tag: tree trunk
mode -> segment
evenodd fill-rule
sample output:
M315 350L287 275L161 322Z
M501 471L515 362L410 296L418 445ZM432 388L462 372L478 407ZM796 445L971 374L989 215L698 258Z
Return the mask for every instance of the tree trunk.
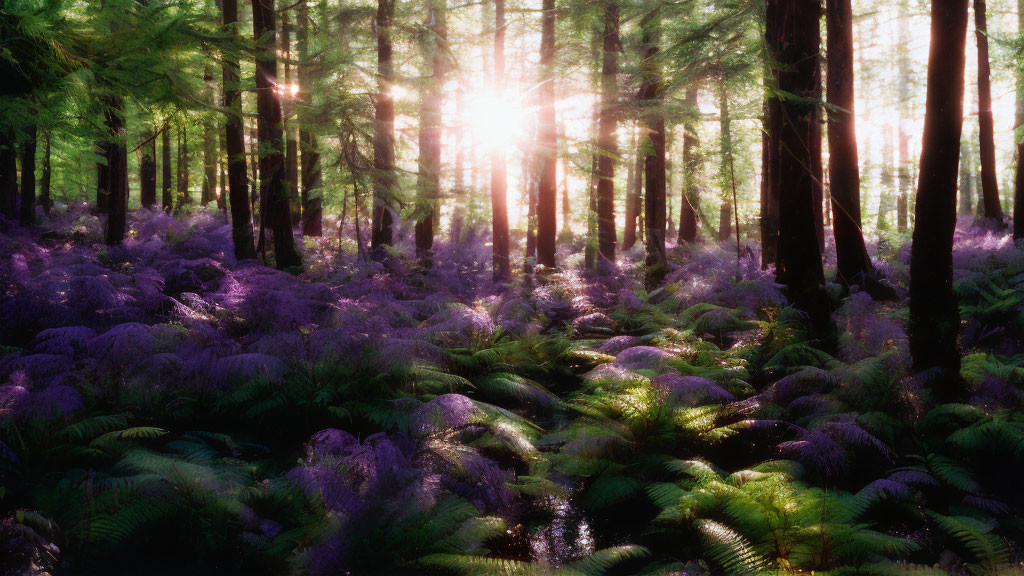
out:
M933 3L931 15L931 43L928 67L926 109L911 255L909 336L914 372L938 368L939 372L933 382L935 397L941 402L955 401L965 396L960 379L960 355L957 345L959 313L952 285L952 253L956 214L957 159L959 152L962 127L967 19L967 0L946 0Z
M539 67L541 76L538 92L540 101L539 108L538 142L543 155L538 184L537 219L537 264L549 268L556 267L555 255L557 228L556 215L557 193L556 173L557 159L557 130L555 109L554 72L555 38L555 0L543 0L542 33Z
M253 0L254 24L254 37L258 43L256 63L257 109L261 158L261 218L271 227L273 234L275 262L277 268L282 269L301 265L301 257L295 245L291 223L291 213L288 184L284 167L285 153L282 115L279 96L275 91L276 81L275 21L274 0Z
M699 181L700 161L699 154L700 148L699 137L697 132L698 126L696 119L700 114L697 98L698 94L696 86L689 86L686 91L684 102L687 108L687 119L684 124L683 162L684 172L678 235L678 244L695 243L698 237L696 208L699 201Z
M425 265L431 264L436 212L441 193L442 112L445 76L448 68L446 15L447 9L446 0L427 0L427 16L424 24L432 33L424 46L424 60L432 64L432 73L421 104L419 134L419 168L417 178L417 190L418 196L416 206L415 242L418 259Z
M1013 218L1014 222L1013 239L1024 239L1024 135L1021 131L1024 126L1024 63L1019 58L1016 67L1017 72L1016 83L1016 106L1015 117L1016 157L1014 193L1014 207ZM1018 24L1018 36L1024 35L1024 0L1018 0L1017 4Z
M143 208L146 209L151 208L156 202L157 175L156 158L156 145L157 135L155 132L147 142L143 144L141 151L140 174L140 201Z
M202 148L203 158L203 179L201 193L201 203L204 207L209 203L215 200L215 193L217 186L217 135L216 126L211 119L205 119L203 123ZM213 82L213 70L212 65L207 65L204 74L204 84L209 93L208 100L211 106L215 101L216 86Z
M17 177L17 150L10 131L6 130L2 134L3 140L0 144L0 210L6 219L12 220L16 217L17 207L18 182Z
M628 164L626 205L625 206L625 224L622 247L624 251L632 248L635 244L637 239L638 219L640 208L640 189L642 185L642 171L641 156L637 149L636 131L633 130L630 150L634 157Z
M892 197L890 192L893 182L894 172L892 162L893 151L892 140L893 135L891 126L885 126L882 132L882 161L880 175L880 192L879 205L876 222L876 227L879 232L887 231L889 228L889 220L888 215L891 210Z
M733 206L730 197L735 191L735 169L732 149L730 104L724 74L718 81L718 90L720 114L720 154L721 160L719 172L719 185L722 201L720 209L719 226L719 242L730 239L731 234L731 219Z
M771 265L775 265L777 274L781 267L779 257L779 200L778 177L779 125L781 110L780 99L766 96L762 122L762 178L760 190L760 229L762 253L761 269L766 269ZM773 78L766 78L766 82L774 83Z
M20 224L25 227L35 223L36 194L35 161L37 142L37 125L33 122L26 130L29 139L24 143L22 151L21 176L21 191Z
M994 126L991 97L989 53L986 17L986 0L974 0L975 25L978 59L978 91L981 174L981 188L985 218L992 219L1001 224L1003 215L999 194L995 160Z
M310 19L307 0L302 0L299 5L298 21L299 85L298 99L305 104L300 108L298 116L301 163L301 200L302 204L301 217L303 234L307 236L322 236L322 179L318 141L312 130L305 111L310 104L309 100L312 96L309 54L309 31Z
M661 30L660 11L656 10L647 15L641 22L641 42L643 53L643 60L641 68L641 85L639 95L643 115L642 146L644 158L644 177L645 181L644 212L646 232L645 284L649 292L660 286L668 270L665 242L666 210L666 179L665 126L661 106L663 91L660 67L657 62Z
M815 195L814 154L820 152L819 108L815 100L820 95L820 4L789 0L768 0L766 30L767 42L772 59L780 65L774 72L778 90L787 96L780 104L780 118L771 126L778 131L779 148L772 151L778 157L775 163L780 213L780 252L785 272L784 278L793 305L808 314L810 333L826 348L833 348L836 335L825 285L821 254L816 227Z
M179 211L191 202L189 191L189 182L190 178L189 169L189 162L187 140L187 129L183 123L179 128L178 133L177 182L178 186L176 207Z
M508 282L511 278L509 239L509 229L507 209L507 169L504 151L498 146L492 146L490 153L490 192L492 215L492 273L494 282ZM505 0L495 0L495 12L493 88L496 94L500 95L504 94L505 86L504 76L505 72L504 48L506 27L505 22ZM484 0L485 5L489 2Z
M561 235L567 240L571 239L572 235L571 226L571 214L569 194L568 176L569 166L567 159L563 158L560 160L562 168L561 174L562 212L562 222ZM566 125L564 119L559 124L558 134L561 141L565 141L566 135Z
M97 162L97 172L96 203L98 212L104 214L108 212L109 200L109 180L107 159L110 155L110 144L106 142L101 143L99 152L103 159ZM12 208L12 214L15 209Z
M614 200L614 174L615 162L618 154L616 136L619 112L617 75L618 71L618 53L620 49L619 28L619 9L618 0L606 0L604 4L604 20L601 86L601 106L599 114L598 143L599 152L597 194L598 249L601 256L609 261L614 262L617 236L615 223Z
M904 232L908 229L909 206L909 194L912 186L909 150L909 137L905 125L905 120L912 116L910 112L910 64L909 47L910 41L908 0L901 0L899 8L898 55L898 96L900 115L898 131L898 152L899 164L898 171L899 193L897 204L897 228L899 232Z
M971 162L972 154L972 148L969 141L961 141L960 148L959 179L959 215L972 216L974 206L973 199L975 191L975 183L973 166Z
M393 211L395 180L394 128L395 122L394 100L391 92L394 80L391 29L394 12L394 0L378 0L378 7L376 17L378 80L378 92L375 99L374 146L373 203L371 242L371 256L377 260L384 260L387 254L387 248L393 243Z
M121 103L117 98L104 98L103 106L106 126L111 140L107 147L107 159L106 182L108 214L105 229L105 242L109 245L119 244L125 236L128 193L127 152L125 140L126 132Z
M829 181L834 214L833 231L836 249L838 280L846 286L855 285L865 287L873 269L861 230L860 176L855 121L854 95L853 14L850 0L826 0L827 52L827 101L832 111L828 129L829 161Z
M239 75L238 53L228 49L223 56L223 93L224 105L227 110L225 122L225 147L227 158L228 197L231 214L233 244L235 257L240 260L257 258L253 240L253 228L244 138L244 123L242 113L242 99L238 89ZM237 0L222 0L223 20L226 33L233 38L238 38L237 21ZM165 177L169 177L169 167L165 166ZM165 146L169 143L165 135ZM166 157L169 161L169 150Z
M450 241L452 245L458 245L461 239L465 209L466 194L465 183L465 147L464 132L465 98L464 89L460 80L456 93L456 115L454 139L455 143L455 156L454 177L453 198L454 204L450 227Z
M295 83L291 47L291 34L292 28L287 9L281 9L282 23L281 48L284 64L284 92L282 100L282 112L284 120L284 128L286 140L286 153L285 168L288 185L292 222L301 222L301 212L302 204L300 194L299 169L298 164L299 156L298 137L295 124L299 121L293 117L293 101L296 95L292 91L292 87Z
M173 202L172 189L173 191L172 160L172 155L170 135L171 129L169 124L165 122L162 131L161 153L162 157L162 180L161 184L162 192L162 207L166 212L170 212L172 208Z
M44 149L43 170L40 185L40 203L46 215L49 215L52 208L51 187L52 168L51 161L51 135L47 131L44 138L45 145Z

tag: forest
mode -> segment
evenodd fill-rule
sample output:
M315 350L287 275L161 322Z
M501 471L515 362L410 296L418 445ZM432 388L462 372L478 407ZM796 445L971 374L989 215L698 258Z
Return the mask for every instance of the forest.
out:
M0 0L0 576L173 575L603 576L890 575L1024 576L1024 425L1024 0Z

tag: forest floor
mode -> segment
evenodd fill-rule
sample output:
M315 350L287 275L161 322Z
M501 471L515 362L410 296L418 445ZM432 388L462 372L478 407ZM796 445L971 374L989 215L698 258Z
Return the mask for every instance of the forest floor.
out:
M823 574L1023 574L1024 496L1018 484L1024 467L1024 251L1004 234L965 225L958 228L953 265L962 318L963 375L971 391L969 403L935 406L925 376L911 377L905 325L909 246L897 241L874 247L876 262L904 299L885 303L831 286L841 338L831 355L814 347L771 273L759 270L756 245L739 262L728 243L673 249L667 285L649 294L642 288L642 247L626 253L612 275L582 273L582 245L563 246L562 271L501 286L489 281L487 237L469 234L456 245L440 242L429 270L415 266L402 245L386 265L358 260L352 240L310 240L302 247L307 265L298 276L234 260L224 217L201 213L180 220L155 211L132 216L130 238L118 247L103 246L100 219L75 208L28 232L0 221L0 573L5 574Z

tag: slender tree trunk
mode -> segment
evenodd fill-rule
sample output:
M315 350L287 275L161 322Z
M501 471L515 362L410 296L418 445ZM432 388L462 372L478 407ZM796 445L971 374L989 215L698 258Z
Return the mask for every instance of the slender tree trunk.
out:
M935 396L941 402L955 401L965 396L960 379L960 355L957 345L959 313L952 285L952 252L956 215L957 160L962 130L967 19L967 0L945 0L933 3L931 15L931 43L928 68L926 109L911 256L909 336L914 371L920 372L938 367L939 373L933 382Z
M301 217L303 234L307 236L322 236L322 178L318 142L305 111L310 104L309 100L312 96L311 84L313 79L310 74L309 35L310 19L307 0L302 0L299 5L298 19L299 87L299 100L305 104L300 107L298 117L301 160L301 200L302 204Z
M666 210L666 177L665 126L661 106L663 91L659 61L659 45L661 32L660 11L656 10L647 15L641 22L641 42L643 53L643 61L641 67L641 86L639 96L643 113L642 147L644 162L645 193L644 198L644 215L646 231L645 285L650 292L661 284L668 270L665 242Z
M218 137L218 159L217 166L218 172L219 192L217 196L217 207L219 211L225 214L227 213L228 190L227 181L227 176L225 163L226 145L226 131L222 130Z
M1024 125L1024 62L1019 57L1016 66L1017 73L1016 80L1016 100L1015 121L1016 157L1014 195L1014 209L1013 216L1014 222L1013 239L1024 239L1024 136L1022 132ZM1019 36L1024 34L1024 0L1017 0L1018 25L1017 30Z
M569 165L567 159L563 158L560 161L562 169L561 173L562 213L562 223L561 234L566 240L571 239L572 234L571 227L571 211L570 207L568 177ZM566 125L564 120L559 121L558 136L561 141L565 141L566 135Z
M960 147L959 180L959 215L972 216L974 206L973 199L975 191L974 170L971 162L972 154L972 148L969 140L962 140Z
M24 143L22 151L21 176L21 191L20 224L25 227L35 223L36 192L35 161L37 142L37 125L33 122L26 130L29 139Z
M776 273L780 272L779 247L779 214L778 161L781 105L779 98L766 96L764 106L762 125L762 155L760 199L760 228L762 252L761 269L766 269L771 265L776 265ZM769 85L775 83L770 68L766 74L765 82Z
M419 148L419 168L417 180L418 195L416 208L415 241L418 259L425 265L431 264L436 212L441 193L442 113L444 83L448 65L447 47L446 0L427 0L427 15L424 26L432 31L432 36L424 45L424 59L432 64L432 74L422 100L420 113Z
M51 161L51 134L47 131L44 138L45 145L43 163L43 170L40 185L40 203L46 215L50 214L52 208L51 189L52 166Z
M178 129L177 166L177 194L176 209L181 210L191 202L189 190L189 182L190 178L189 169L189 162L187 140L187 129L183 123Z
M256 73L257 99L257 117L262 120L259 124L261 158L263 166L261 170L261 218L270 225L273 232L275 263L278 269L282 269L301 265L301 257L295 245L291 223L291 213L287 176L285 172L285 151L282 115L279 96L273 88L276 84L275 17L274 0L253 0L254 24L254 37L258 42Z
M391 92L394 80L391 30L394 11L394 0L378 0L378 7L375 21L377 37L378 91L375 102L374 145L373 204L371 242L371 256L377 260L384 260L387 254L387 248L393 243L393 210L395 182L395 162L394 139L395 116L393 96Z
M687 108L687 120L684 124L684 135L683 152L684 180L679 222L678 239L679 244L696 242L698 237L696 208L699 201L699 182L700 160L699 155L700 147L696 117L700 114L697 98L698 94L696 86L689 86L686 90L684 102Z
M167 212L172 211L173 201L172 191L173 189L173 182L172 169L171 129L170 124L165 122L162 128L162 140L161 144L162 164L162 180L161 184L162 192L162 208Z
M233 50L226 50L223 55L223 93L224 105L227 110L225 122L225 148L227 156L228 199L231 213L232 235L235 256L237 260L256 259L256 254L253 241L253 228L244 138L244 123L242 113L242 99L238 89L239 75L238 53ZM224 31L233 38L238 38L237 20L238 14L237 0L222 0ZM169 167L165 166L165 178L169 177ZM169 144L165 133L165 147ZM166 157L169 160L169 150Z
M776 177L779 191L780 221L780 252L785 270L785 280L792 303L807 314L812 335L827 349L834 345L835 333L824 277L820 247L817 240L813 157L816 152L820 154L820 130L818 126L818 107L815 100L820 93L820 68L819 63L821 6L816 2L809 3L796 0L768 0L766 34L771 58L780 65L774 72L778 90L787 96L781 103L779 121L772 126L778 130L779 149L772 151L778 156Z
M619 9L618 0L606 0L603 5L604 17L601 87L601 106L599 118L599 128L598 145L599 151L597 201L598 247L602 257L612 262L615 260L616 236L614 201L614 169L618 152L616 138L619 111L617 74L618 70L618 53L620 49L619 28Z
M281 10L282 25L281 42L281 51L283 55L285 76L284 93L282 100L282 112L284 119L284 128L286 139L286 157L285 164L286 176L288 183L292 222L301 222L301 214L302 204L300 194L300 189L298 133L295 125L299 121L292 116L294 112L293 99L298 94L293 94L292 87L295 83L294 72L294 67L292 63L291 40L292 27L288 10Z
M630 250L635 244L637 239L638 221L639 212L641 208L639 200L641 195L640 190L642 183L642 171L641 156L637 149L636 131L634 130L632 135L630 151L636 157L628 163L627 186L627 192L625 210L625 223L622 250Z
M537 183L533 168L533 159L528 155L524 155L523 162L522 179L527 208L527 228L524 267L524 273L531 274L534 270L534 266L536 262L536 253L537 241L536 234L537 212ZM536 125L531 131L535 140L536 137Z
M722 199L719 218L719 241L721 242L729 239L731 235L732 204L729 198L735 187L732 149L730 104L724 75L718 82L718 91L720 114L720 152L721 160L719 172L719 185Z
M540 85L537 91L540 99L538 134L539 145L544 156L541 164L538 187L537 222L537 264L549 268L556 267L555 255L557 228L556 215L557 193L556 173L557 159L557 133L554 84L555 80L554 62L555 48L555 0L543 0L542 35L539 66L541 73Z
M97 172L96 203L98 212L104 214L108 212L109 200L109 180L107 159L110 155L110 144L106 142L101 143L99 152L103 159L97 162Z
M209 203L215 200L215 192L217 185L217 133L215 123L210 119L204 119L203 124L202 144L203 166L203 179L201 191L201 205L205 207ZM209 95L207 99L211 105L215 102L216 87L213 81L213 66L209 64L205 67L204 78L204 84Z
M125 142L126 132L121 103L119 99L111 97L104 99L103 106L106 126L111 140L108 146L106 181L108 214L105 229L105 243L114 246L123 240L126 230L126 217L128 194L127 151Z
M461 81L456 91L456 119L454 139L455 143L455 159L453 197L454 203L450 229L450 242L455 246L461 241L466 198L465 179L464 121L465 107L464 90Z
M2 141L0 141L0 210L6 219L13 220L17 215L17 200L18 190L17 167L17 149L9 130L4 130L2 134Z
M974 0L975 23L978 59L978 91L981 174L981 188L985 218L992 219L1001 224L1003 215L999 197L998 184L995 162L994 127L991 98L989 53L986 17L986 0Z
M490 192L492 212L492 257L493 281L498 282L508 282L511 278L511 271L509 241L509 227L507 209L507 169L504 151L496 145L490 149ZM493 81L494 90L499 96L505 93L505 67L504 50L506 26L505 21L505 0L495 0L494 62ZM489 0L484 0L485 6Z
M834 213L833 233L835 238L838 273L839 280L846 286L855 285L865 287L868 279L874 273L861 230L860 178L855 121L854 95L853 14L850 0L826 0L827 49L827 101L832 111L828 127L829 163L829 181Z
M140 201L143 209L150 209L156 202L157 178L156 155L156 145L157 135L155 132L147 142L143 144L141 151L140 172Z
M909 194L912 186L911 175L911 163L909 153L909 135L906 130L905 121L911 116L910 73L910 66L909 45L910 41L909 24L909 0L900 0L899 13L898 52L898 94L900 117L898 132L898 143L899 165L898 169L899 195L897 205L897 228L899 232L904 232L908 229L909 211Z

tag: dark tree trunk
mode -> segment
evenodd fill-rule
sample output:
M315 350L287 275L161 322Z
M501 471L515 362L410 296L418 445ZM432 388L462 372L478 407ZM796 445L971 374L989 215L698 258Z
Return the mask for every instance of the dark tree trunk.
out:
M981 168L981 188L984 212L984 217L1002 224L1003 214L999 194L995 160L994 126L991 97L989 53L986 17L986 0L974 0L975 23L978 59L978 75L977 84L978 88L980 152Z
M606 0L603 7L604 13L603 51L601 83L601 106L599 118L598 146L599 150L597 198L598 247L600 255L611 262L615 261L616 233L614 203L614 174L615 162L618 154L616 136L619 112L617 75L618 71L618 53L620 49L619 30L619 9L618 0Z
M5 131L2 135L4 140L0 144L0 210L6 219L13 220L17 215L17 200L18 190L17 167L17 150L9 131Z
M299 137L302 169L301 173L302 229L305 236L322 236L322 189L320 159L318 142L305 115L300 107L299 121ZM312 92L309 87L312 79L309 69L309 22L308 3L304 0L299 4L298 41L299 63L298 77L300 89L299 93L300 99L308 105ZM358 223L358 211L356 218Z
M955 401L966 396L960 378L960 355L957 345L959 313L952 285L952 252L956 213L957 164L962 129L967 19L967 0L945 0L933 3L931 15L931 43L928 68L926 108L911 257L909 336L914 371L918 373L938 367L939 372L933 382L936 398L941 402Z
M393 211L395 180L395 164L394 135L395 119L394 102L391 91L394 80L391 28L394 11L394 0L378 0L378 7L376 17L378 81L378 90L375 101L374 146L373 204L371 242L371 256L377 260L384 260L387 254L387 248L393 243Z
M110 144L105 142L100 145L100 154L104 160L97 162L97 171L96 202L98 212L104 214L108 212L109 206L109 179L107 159L110 155Z
M205 119L203 123L202 148L203 158L203 179L201 193L201 203L204 207L209 203L215 200L215 193L217 185L217 136L215 124L209 119ZM209 93L208 99L210 104L214 104L216 88L213 82L213 69L211 65L207 65L204 74L204 83Z
M650 292L661 284L668 270L665 242L666 212L666 178L665 125L661 107L663 92L660 67L658 62L660 35L661 31L660 12L656 10L648 14L641 23L641 42L643 53L643 60L641 68L641 86L639 94L643 114L642 147L644 158L644 177L645 181L644 210L646 246L645 271L645 285Z
M225 164L226 144L226 131L221 129L218 139L218 158L217 167L218 171L219 193L217 196L217 207L219 211L225 214L227 213L228 189L226 168Z
M962 141L960 145L959 184L960 201L959 202L959 214L966 216L971 216L974 211L974 204L973 200L976 190L975 171L971 160L973 156L973 149L969 141Z
M189 187L190 183L190 178L188 148L187 140L188 136L186 127L183 123L179 128L178 132L177 165L177 194L176 209L181 210L191 202Z
M157 177L156 156L156 145L157 135L155 132L147 142L143 144L141 151L140 174L140 201L143 208L146 209L151 208L156 202Z
M173 204L173 199L172 192L173 188L171 139L170 138L171 129L169 124L165 123L162 129L162 144L161 148L162 162L162 180L161 184L162 194L162 208L167 212L171 211Z
M555 44L555 0L543 0L542 33L540 56L541 81L538 90L540 105L539 109L538 140L543 156L539 177L537 211L537 264L549 268L556 267L555 255L557 228L556 216L557 194L556 172L557 160L557 133L554 84L555 80L554 66Z
M718 91L720 115L720 154L721 160L719 172L719 184L722 201L719 218L719 242L726 240L731 236L731 221L733 205L729 199L735 195L735 170L732 149L730 104L726 84L726 79L723 72L723 77L718 80Z
M230 207L232 227L232 236L235 258L240 260L257 258L253 240L253 229L244 138L244 124L242 114L242 100L238 89L239 77L239 65L237 52L233 50L225 50L223 57L223 93L224 105L227 111L225 122L225 149L227 157L228 203ZM238 14L237 0L222 0L224 31L233 38L239 38L237 26ZM165 177L169 177L169 167L165 167ZM169 143L165 135L165 147Z
M419 168L417 176L418 195L416 209L415 240L417 255L422 264L429 265L432 261L432 251L435 228L435 219L441 191L442 111L445 77L448 65L446 14L446 0L427 0L427 16L424 24L432 33L424 48L424 58L432 64L432 74L421 103L419 139Z
M1018 60L1017 64L1016 91L1015 130L1016 140L1016 157L1014 195L1014 209L1013 213L1014 225L1013 235L1014 239L1024 239L1024 136L1020 133L1024 125L1024 62ZM1019 36L1024 34L1024 0L1017 1L1018 24L1017 31Z
M678 234L678 240L680 244L696 242L698 237L696 208L699 201L699 180L700 160L699 155L700 145L697 130L696 116L699 115L696 86L689 86L686 91L684 102L687 108L687 120L684 125L683 164L684 172Z
M762 178L760 190L760 230L762 250L761 268L766 269L771 265L776 266L776 273L780 271L779 248L779 212L778 161L781 104L778 98L768 97L764 105L762 139ZM775 82L768 77L767 82Z
M51 159L51 134L47 132L44 139L45 145L43 163L43 170L40 185L40 203L46 215L49 215L52 208L51 187L52 170Z
M910 116L910 59L908 46L910 42L909 19L909 0L901 0L899 8L899 20L898 43L900 47L898 55L898 97L901 120ZM906 131L903 121L900 121L898 131L898 152L899 164L898 171L899 193L897 204L897 228L899 232L905 232L909 224L909 194L912 186L911 173L911 165L909 145L909 135Z
M463 222L465 211L466 192L465 185L465 154L464 125L465 105L464 90L460 80L456 93L456 117L454 134L455 146L455 157L454 176L453 199L454 203L450 229L450 242L454 245L458 245L462 236Z
M792 303L808 315L810 332L825 348L833 347L836 330L831 318L830 303L825 287L821 253L817 237L816 223L815 196L814 154L820 152L819 110L815 100L820 94L820 67L819 63L821 6L816 2L809 3L796 0L767 0L766 36L771 56L780 66L774 71L778 90L787 96L780 104L780 118L771 127L778 130L775 168L779 195L780 219L780 252L785 270L785 280Z
M571 215L568 180L568 174L569 166L567 160L564 158L560 160L562 168L561 177L562 181L561 185L562 201L562 221L561 236L568 240L572 238L571 223ZM566 126L564 120L559 123L558 136L561 141L564 141L566 137Z
M642 157L637 148L636 132L634 130L630 149L635 158L628 164L627 189L625 212L625 224L622 249L629 250L635 245L637 238L639 212L641 211L640 201L642 196L641 191L643 174Z
M27 226L35 223L36 194L35 161L37 142L37 126L33 122L26 130L28 137L22 148L20 225Z
M493 280L497 282L508 282L511 278L509 230L507 207L507 169L504 151L498 146L493 146L490 151L490 193L492 213L492 266ZM495 0L494 64L493 83L495 92L501 94L504 90L505 61L504 56L505 32L505 0ZM489 0L484 0L485 6Z
M111 141L107 146L107 160L106 181L108 213L105 230L105 242L109 245L119 244L125 236L128 193L127 152L125 140L125 125L120 101L111 97L103 102L105 122Z
M276 79L275 18L274 0L253 0L254 24L254 37L258 42L256 70L257 104L257 116L259 120L261 161L264 167L261 171L261 217L272 228L276 268L282 269L301 265L301 257L295 245L291 223L291 211L289 199L289 189L284 167L285 153L282 115L279 96L275 91Z
M302 222L301 215L302 204L300 194L299 155L298 136L295 126L298 120L294 117L293 98L298 94L293 94L292 87L295 83L291 47L291 35L292 27L287 10L281 10L282 28L280 49L283 55L284 65L284 96L282 100L282 109L286 142L286 156L285 167L289 190L289 196L292 222Z
M527 207L527 227L524 266L524 272L528 274L533 273L536 260L537 239L536 234L537 210L537 183L532 166L533 162L529 155L524 155L523 164L523 184ZM532 131L535 139L536 135L536 125Z
M832 112L828 126L829 164L829 180L834 216L833 231L836 247L838 278L845 286L856 285L866 288L868 279L873 273L873 267L867 252L861 228L860 178L855 123L854 99L853 14L850 0L826 0L827 51L827 101Z

